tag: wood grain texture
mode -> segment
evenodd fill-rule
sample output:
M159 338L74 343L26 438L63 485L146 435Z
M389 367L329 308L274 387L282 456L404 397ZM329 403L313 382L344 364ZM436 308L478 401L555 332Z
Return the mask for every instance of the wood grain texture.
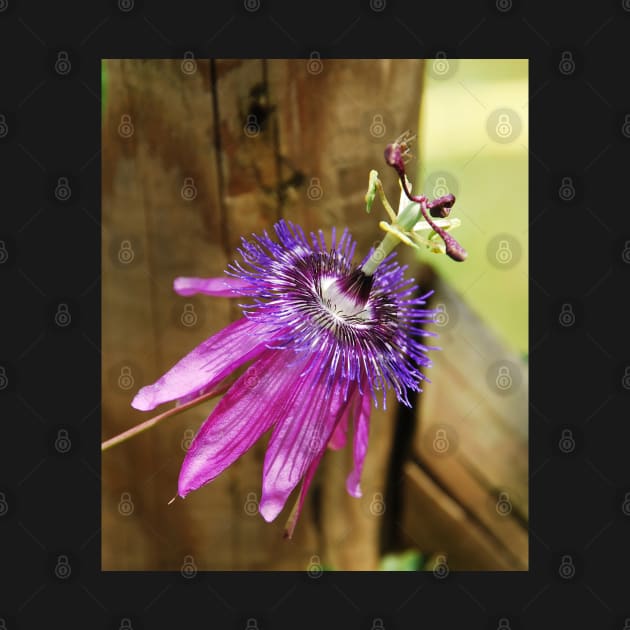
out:
M432 382L421 397L417 410L417 428L412 448L413 462L406 470L406 481L424 497L427 480L421 481L427 474L446 499L454 500L465 516L458 517L460 534L452 538L452 544L470 528L476 531L476 538L483 538L486 546L503 550L496 557L495 569L509 568L521 571L528 568L528 391L527 368L521 359L505 348L482 321L449 286L436 278L431 306L443 308L449 322L432 328L438 332L441 351L433 355L434 366L430 369ZM498 363L509 367L510 387L502 389L496 385ZM475 569L475 553L465 557L459 550L456 555L460 568ZM432 545L433 530L422 530L424 545ZM407 524L423 518L410 515L411 505L405 505ZM450 536L437 538L448 552ZM492 559L485 558L483 567L492 568Z
M172 291L172 279L179 275L220 276L242 235L267 229L282 215L309 229L349 226L359 243L358 252L365 253L378 236L373 220L365 221L363 197L370 168L381 165L384 144L405 129L416 127L421 84L421 61L324 61L321 73L309 74L307 61L228 60L213 62L197 61L194 73L182 72L181 61L108 61L109 103L103 124L103 331L102 435L106 439L148 417L128 406L139 386L152 382L190 349L237 317L237 307L228 300L178 297ZM186 412L102 455L102 567L106 570L179 570L188 555L200 570L276 569L305 570L314 557L337 569L375 569L380 551L378 541L383 515L374 509L383 490L396 406L392 403L387 410L374 413L363 482L364 499L354 500L343 489L351 463L348 451L326 454L292 541L280 537L290 506L271 526L249 508L259 499L264 439L214 482L170 506L186 444L216 403ZM370 126L379 111L387 128L382 138L370 133ZM247 135L243 129L254 111L260 132ZM133 124L133 134L125 133L124 123ZM311 194L319 185L322 195Z
M402 527L402 532L408 543L433 556L443 555L450 570L509 570L514 568L512 559L507 555L504 547L497 543L470 518L460 504L442 492L439 486L419 467L410 462L405 465L404 489L405 503L405 515Z

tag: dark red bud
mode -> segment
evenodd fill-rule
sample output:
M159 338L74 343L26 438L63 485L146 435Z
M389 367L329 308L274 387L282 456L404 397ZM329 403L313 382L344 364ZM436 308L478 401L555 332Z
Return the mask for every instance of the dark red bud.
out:
M449 257L455 261L460 262L464 261L468 255L467 251L448 233L444 233L442 236L446 246L446 253Z
M403 177L405 172L403 157L403 153L401 147L398 143L395 142L387 145L384 154L385 160L388 165L394 168L401 177Z
M455 202L455 196L451 194L448 194L443 196L439 197L428 203L429 210L432 217L438 217L442 218L446 217L450 214L450 210Z
M397 141L387 145L384 154L386 163L398 172L402 188L407 198L416 203L420 204L421 211L424 218L434 231L444 241L446 254L452 259L459 262L464 261L468 255L465 249L445 230L432 221L431 217L447 217L455 201L455 196L450 194L439 197L431 202L427 202L427 197L411 195L406 178L403 158L408 149L407 143L404 139L405 134Z

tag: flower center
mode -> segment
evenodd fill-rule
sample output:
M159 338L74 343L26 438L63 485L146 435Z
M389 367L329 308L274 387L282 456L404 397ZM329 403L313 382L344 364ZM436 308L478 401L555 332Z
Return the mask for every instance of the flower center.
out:
M331 277L325 277L320 280L321 300L322 303L333 317L345 323L359 323L368 321L371 317L367 303L348 293L340 286L337 278Z

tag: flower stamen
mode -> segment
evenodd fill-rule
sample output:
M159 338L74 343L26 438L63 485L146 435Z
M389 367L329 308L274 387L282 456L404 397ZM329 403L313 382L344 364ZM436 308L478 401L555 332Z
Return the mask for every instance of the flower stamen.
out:
M455 201L454 195L447 195L430 202L425 195L412 195L405 171L404 157L409 151L407 141L404 134L399 139L386 147L384 154L386 163L397 171L403 191L409 200L418 204L421 212L425 220L444 242L446 254L454 260L460 262L466 259L467 252L452 235L448 234L445 229L434 223L429 215L429 209L431 216L445 218L449 213Z
M455 261L463 261L467 256L467 251L447 232L462 224L458 218L448 218L455 201L455 196L451 194L441 196L431 201L424 195L411 195L412 186L406 175L405 163L411 158L409 144L415 138L407 130L394 142L387 146L384 153L386 163L397 171L401 193L397 214L395 213L386 196L377 171L373 170L369 174L368 190L365 196L366 209L369 213L377 194L392 223L381 221L378 226L387 233L384 239L372 252L361 268L365 276L371 276L382 261L401 243L418 249L425 248L434 253L445 253ZM428 235L422 234L428 231Z

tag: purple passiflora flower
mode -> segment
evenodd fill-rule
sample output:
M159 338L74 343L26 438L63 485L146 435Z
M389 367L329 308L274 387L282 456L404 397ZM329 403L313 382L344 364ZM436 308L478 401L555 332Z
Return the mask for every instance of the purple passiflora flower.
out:
M393 260L394 254L384 258L370 276L352 262L355 246L346 229L337 241L333 230L331 247L327 247L322 232L307 237L301 228L283 220L274 226L277 242L266 233L241 242L242 261L230 264L225 278L176 278L174 290L184 296L200 293L212 296L249 298L242 317L202 343L153 384L142 388L131 403L138 410L150 410L168 401L186 402L219 385L241 366L250 364L241 376L234 382L197 433L186 456L179 475L178 494L183 497L214 479L254 444L267 430L272 430L264 461L260 513L268 521L275 519L298 484L303 482L286 533L291 536L308 488L326 448L342 449L352 424L354 467L347 478L346 489L353 497L361 497L360 479L368 443L371 404L385 403L386 390L392 387L399 401L409 406L408 391L419 391L423 375L419 369L430 365L426 347L418 339L431 334L421 327L432 320L434 311L423 309L429 294L418 296L414 282L404 278L404 269ZM376 254L373 249L364 262Z

